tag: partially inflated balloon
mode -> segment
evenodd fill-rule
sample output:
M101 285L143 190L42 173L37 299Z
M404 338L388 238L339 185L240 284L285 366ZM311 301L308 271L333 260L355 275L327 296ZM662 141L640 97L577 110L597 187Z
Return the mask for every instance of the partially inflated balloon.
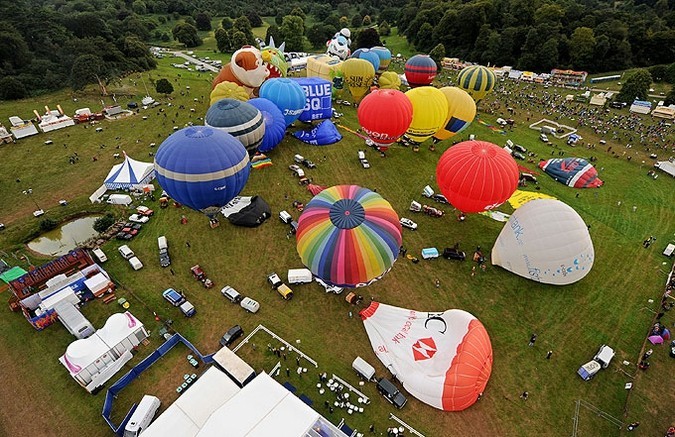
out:
M380 64L380 59L378 55L370 50L371 49L362 48L357 50L349 57L353 58L357 58L366 60L373 65L375 71L378 71Z
M263 98L256 98L248 101L249 104L257 108L262 114L265 126L265 132L261 143L258 148L259 151L265 153L270 151L276 147L283 139L286 131L286 125L284 117L280 109L275 104L268 100Z
M448 105L448 114L443 128L433 136L439 140L445 140L457 134L467 127L474 119L476 112L476 106L472 97L464 91L456 87L444 87L439 89L446 97Z
M537 199L528 202L513 213L499 235L492 251L492 263L518 275L537 282L556 285L566 285L581 280L590 272L594 261L594 249L586 223L574 209L560 201L553 199Z
M363 99L358 108L357 113L360 125L369 138L382 149L386 148L406 132L412 120L413 114L413 108L411 102L405 94L397 90L384 90L380 89L372 92Z
M245 88L232 82L226 81L217 84L210 94L210 104L212 105L219 100L226 98L230 98L235 99L241 101L246 101L249 99L249 95Z
M307 73L307 77L319 77L327 80L332 81L338 71L340 71L343 61L335 57L325 54L318 54L307 58L307 65L306 69Z
M380 60L379 68L378 69L378 73L381 73L387 70L391 61L392 57L391 51L385 47L380 46L376 46L369 49L373 52L377 54Z
M265 131L265 125L262 115L259 110L250 104L233 99L221 99L212 105L208 110L204 119L205 125L227 132L240 141L249 153L252 154L256 152L263 139Z
M485 95L493 89L496 81L494 73L489 69L483 66L476 65L463 68L458 75L458 86L469 93L476 101L483 99Z
M260 97L265 98L273 102L282 112L286 121L287 126L297 120L304 109L306 102L305 94L301 86L295 81L288 78L274 78L265 81L260 89Z
M519 176L518 166L512 156L505 150L491 143L482 141L465 141L450 148L441 156L436 171L436 178L441 192L455 208L465 213L470 213L486 211L496 208L507 200L515 191L517 187Z
M371 63L363 59L350 58L345 61L342 66L342 70L345 84L346 84L355 102L359 102L363 98L370 88L373 82L375 75L375 69Z
M399 90L402 82L399 76L396 72L392 71L384 71L380 76L378 80L379 87L382 89L390 89Z
M430 85L433 81L437 72L437 66L434 60L427 55L418 54L410 58L405 64L404 71L406 78L410 86L413 87Z
M406 137L415 142L421 143L432 136L441 129L447 116L448 108L446 97L441 91L433 87L427 86L410 89L405 94L410 100L413 106L413 119L406 133Z

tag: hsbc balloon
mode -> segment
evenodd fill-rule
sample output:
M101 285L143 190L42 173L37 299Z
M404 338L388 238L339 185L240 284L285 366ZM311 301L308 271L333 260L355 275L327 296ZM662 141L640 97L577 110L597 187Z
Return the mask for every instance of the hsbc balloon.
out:
M402 384L409 393L424 403L445 411L461 411L473 405L485 389L491 374L493 359L492 347L488 333L480 321L468 312L456 308L440 312L424 312L372 302L370 306L359 312L374 351L383 364Z

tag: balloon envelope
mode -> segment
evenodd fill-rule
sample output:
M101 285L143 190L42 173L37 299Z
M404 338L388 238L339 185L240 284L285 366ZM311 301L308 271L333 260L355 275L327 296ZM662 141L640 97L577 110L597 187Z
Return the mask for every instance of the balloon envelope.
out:
M299 121L309 121L327 119L332 117L332 82L323 78L313 77L306 77L293 79L299 83L306 97L306 101L303 112L299 116Z
M382 46L376 46L369 49L373 52L379 56L380 62L378 72L381 73L387 70L391 61L392 57L391 51L387 48Z
M505 202L516 191L519 175L518 166L510 154L503 149L491 143L482 141L465 141L450 148L441 156L436 171L436 178L441 192L455 208L465 213L481 212L493 209Z
M335 125L329 120L324 120L315 127L309 130L302 130L294 132L293 136L306 143L314 145L328 145L333 144L341 140L342 136L338 131Z
M434 60L427 55L418 54L410 58L405 64L404 71L406 78L410 86L413 87L430 85L433 81L437 72L437 66Z
M352 96L355 102L359 102L369 90L375 76L375 70L372 64L363 59L351 58L345 61L342 65L342 70L345 83L349 89Z
M261 112L265 126L265 132L261 143L258 148L259 151L265 153L270 151L276 147L284 138L286 127L285 119L279 108L275 104L268 100L263 98L256 98L248 101L248 103L255 107Z
M488 93L493 90L496 80L494 74L491 70L483 66L475 65L463 68L458 75L458 86L462 89L466 91L477 101L481 100Z
M470 125L474 118L476 113L476 106L472 97L462 89L455 87L444 87L439 89L446 98L448 106L448 113L444 125L433 137L443 141L457 134Z
M297 240L297 249L303 264L309 268L313 274L330 284L342 287L354 287L368 284L384 275L397 259L402 240L399 218L389 203L378 194L367 189L353 185L343 185L328 188L322 191L307 204L298 221Z
M332 81L338 71L340 71L343 61L335 57L324 54L317 54L319 55L314 55L307 58L307 77L319 77L327 80Z
M248 154L241 143L228 133L206 126L195 126L182 129L169 136L160 146L155 156L154 166L159 184L174 200L193 209L201 211L213 217L221 208L239 194L247 182L250 170Z
M265 126L263 117L259 110L248 103L233 99L226 98L220 100L215 103L208 109L204 119L205 125L227 132L241 142L249 153L254 153L262 142L265 131Z
M304 109L306 101L304 92L301 86L295 81L288 78L273 78L264 82L260 89L260 97L265 98L273 102L281 110L287 125L288 126L298 119Z
M441 129L447 116L448 106L446 98L440 90L430 86L424 86L409 90L405 94L410 100L413 106L413 119L406 133L406 137L416 142L421 143L432 136Z
M232 82L224 81L217 84L213 89L210 94L210 104L212 105L218 101L224 98L230 98L242 101L246 101L249 100L249 94L245 88Z
M375 71L378 71L380 66L380 58L377 53L374 52L366 48L357 49L357 50L349 57L363 59L369 62L373 65Z
M594 166L587 161L581 158L556 158L540 162L539 167L552 177L559 182L574 188L595 188L603 185L603 181L599 179L597 171Z
M492 263L520 276L542 283L557 285L565 285L579 281L590 272L594 261L594 249L586 224L574 209L562 202L554 199L537 199L528 202L513 213L499 235L492 250Z
M380 76L378 80L378 84L381 89L392 89L399 90L401 85L401 79L397 73L393 71L384 71Z
M401 382L406 390L418 399L436 408L447 411L461 411L474 404L485 389L492 371L493 355L489 335L480 321L466 311L453 309L442 312L423 312L372 302L370 306L359 312L373 349L386 368Z
M400 91L396 90L384 90L380 89L372 92L363 99L357 110L358 119L361 126L371 140L382 148L386 148L404 134L410 125L413 115L413 109L412 104L406 95Z

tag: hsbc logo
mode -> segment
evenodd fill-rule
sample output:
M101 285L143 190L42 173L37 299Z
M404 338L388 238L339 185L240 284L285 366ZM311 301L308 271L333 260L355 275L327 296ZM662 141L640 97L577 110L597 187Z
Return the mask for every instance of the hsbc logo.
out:
M420 339L412 345L413 356L415 361L427 360L433 357L437 351L437 347L432 337Z

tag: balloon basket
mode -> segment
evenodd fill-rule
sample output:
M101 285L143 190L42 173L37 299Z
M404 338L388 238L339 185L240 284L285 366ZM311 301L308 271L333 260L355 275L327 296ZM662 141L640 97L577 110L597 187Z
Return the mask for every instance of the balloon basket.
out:
M211 229L214 229L220 226L220 222L216 219L210 219L209 221L209 225Z

